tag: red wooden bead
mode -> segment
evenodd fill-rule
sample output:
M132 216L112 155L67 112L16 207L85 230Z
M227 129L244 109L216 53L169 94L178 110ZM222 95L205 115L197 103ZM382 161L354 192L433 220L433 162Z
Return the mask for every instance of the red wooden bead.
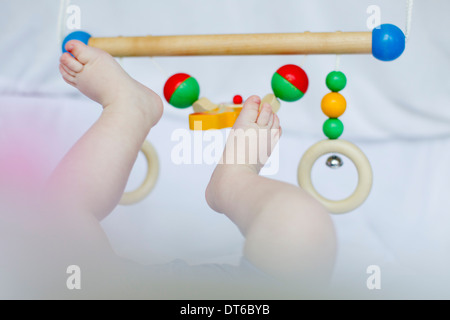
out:
M179 73L170 77L167 81L164 88L164 95L166 100L170 103L171 98L174 93L181 84L186 80L191 77L190 75L183 73Z
M290 64L291 65L286 65L278 69L277 73L287 80L304 94L306 93L309 85L309 82L308 77L304 70L300 67L299 66Z
M243 103L243 99L242 96L238 95L236 95L235 97L234 95L233 102L234 104L239 105L237 104L241 104Z

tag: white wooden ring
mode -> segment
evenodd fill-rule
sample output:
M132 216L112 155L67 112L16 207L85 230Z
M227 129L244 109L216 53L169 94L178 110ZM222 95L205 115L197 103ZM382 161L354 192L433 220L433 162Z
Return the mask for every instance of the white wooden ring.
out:
M352 211L364 203L371 191L373 178L372 169L369 161L363 152L356 145L344 140L325 140L317 143L307 150L300 161L298 168L298 182L301 187L319 201L332 213L338 214ZM358 183L356 189L352 195L345 199L337 201L330 200L319 194L313 185L311 178L311 172L314 164L318 158L329 153L336 153L341 154L349 158L354 164L358 173Z
M144 181L141 186L134 191L130 192L126 192L122 197L120 203L122 205L131 205L139 202L146 198L150 193L153 189L156 184L158 178L159 172L159 162L158 158L157 153L153 145L146 140L143 145L141 151L144 155L146 159L147 163L147 173Z

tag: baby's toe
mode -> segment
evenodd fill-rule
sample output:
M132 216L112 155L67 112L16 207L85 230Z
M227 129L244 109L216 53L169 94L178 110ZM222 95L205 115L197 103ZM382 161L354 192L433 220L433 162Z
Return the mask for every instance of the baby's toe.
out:
M242 111L241 111L239 116L240 120L242 120L246 122L255 123L256 120L258 116L259 108L261 101L259 97L257 96L253 96L249 98L248 98L244 104Z
M271 129L278 129L282 128L280 126L280 122L279 118L277 114L274 114L273 122L271 126Z
M67 69L74 73L78 73L82 71L83 67L83 64L82 64L74 58L71 54L67 53L64 53L61 57L60 61L63 66Z
M270 132L271 130L272 143L276 143L278 141L282 134L282 129L281 129L279 117L275 114L274 115L274 119Z
M258 118L256 122L259 126L265 127L267 126L271 126L273 121L273 115L272 107L269 105L271 104L264 103L259 114Z
M74 86L76 85L76 81L75 77L68 73L65 69L63 65L61 64L59 68L60 72L63 77L64 80L69 84Z
M76 73L71 70L63 64L60 64L67 73L73 77L76 77Z
M72 40L68 42L67 41L66 47L65 47L67 51L71 53L81 64L85 64L99 56L99 51L95 48L90 47L80 41L76 40Z

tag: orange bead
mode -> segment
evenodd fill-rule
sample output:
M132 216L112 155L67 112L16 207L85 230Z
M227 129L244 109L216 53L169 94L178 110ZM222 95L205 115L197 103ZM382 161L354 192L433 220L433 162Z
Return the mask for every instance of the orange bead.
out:
M335 92L331 92L324 97L322 101L321 106L323 113L330 118L337 118L341 116L345 112L346 108L346 101L344 97L339 93Z

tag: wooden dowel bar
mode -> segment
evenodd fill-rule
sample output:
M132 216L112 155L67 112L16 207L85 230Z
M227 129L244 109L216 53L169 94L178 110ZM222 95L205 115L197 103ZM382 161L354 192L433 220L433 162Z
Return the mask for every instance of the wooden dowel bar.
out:
M218 35L191 35L169 36L124 37L104 38L92 38L88 41L90 46L96 47L108 52L112 55L118 57L159 56L211 56L234 55L290 55L313 54L370 54L372 50L372 32L351 32L317 33L304 32L304 33L264 34L240 34Z

